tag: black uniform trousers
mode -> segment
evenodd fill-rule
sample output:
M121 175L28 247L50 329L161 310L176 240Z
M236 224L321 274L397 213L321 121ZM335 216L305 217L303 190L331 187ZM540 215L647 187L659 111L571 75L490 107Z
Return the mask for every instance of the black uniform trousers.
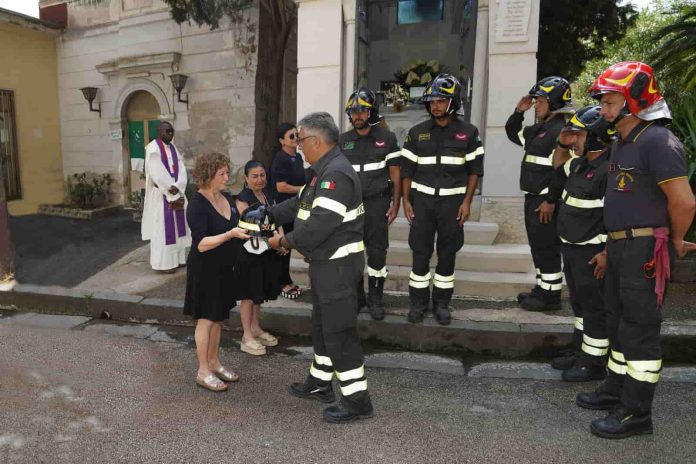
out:
M381 271L385 272L387 250L389 245L388 238L388 223L386 215L391 203L391 196L386 193L381 195L372 197L365 197L363 203L365 210L365 219L364 240L367 256L367 264L368 268L374 271ZM371 275L369 269L367 275Z
M594 278L594 265L588 264L593 257L604 250L605 244L576 245L563 243L562 248L564 271L567 285L571 298L575 321L575 330L578 350L582 352L580 362L586 365L604 365L609 349L609 341L606 328L606 315L603 291L603 280Z
M363 352L357 329L357 284L363 273L365 262L363 253L354 253L342 258L332 260L310 261L309 274L313 292L312 335L315 358L310 369L310 376L319 384L325 384L331 381L334 372L338 378L343 398L342 404L349 411L363 413L372 409L365 376Z
M560 295L562 287L561 254L561 243L557 233L556 222L558 207L555 211L551 221L546 224L542 224L539 219L539 213L535 211L546 198L536 195L527 194L525 197L524 214L526 231L536 272L537 284L544 290Z
M280 256L281 269L280 272L280 287L281 291L287 285L292 285L293 283L292 279L290 275L290 270L291 252L288 252L286 255ZM290 233L293 229L293 223L282 224L284 234Z
M463 227L458 224L457 215L464 198L463 194L444 196L430 195L415 191L413 195L412 204L415 217L411 225L409 235L409 245L413 253L412 271L409 281L409 293L412 307L422 311L426 311L430 298L429 282L430 278L430 261L437 234L437 255L438 259L433 284L432 300L435 307L447 307L452 298L454 286L454 274L456 255L463 245L464 241Z
M607 328L610 341L610 356L608 364L608 376L604 386L620 396L623 406L635 413L650 413L656 385L659 379L662 365L661 359L660 332L662 316L655 292L655 280L646 275L643 265L653 260L654 246L654 237L639 237L632 239L615 240L609 239L607 244L608 262L605 277L605 300L607 311Z

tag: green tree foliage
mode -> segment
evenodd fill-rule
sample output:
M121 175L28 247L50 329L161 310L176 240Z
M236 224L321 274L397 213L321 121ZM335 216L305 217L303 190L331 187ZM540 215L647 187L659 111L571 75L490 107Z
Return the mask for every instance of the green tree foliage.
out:
M652 38L654 42L660 44L649 57L655 68L661 69L663 73L672 76L673 81L688 91L696 87L696 3L689 2L673 7L672 14L675 20L660 28Z
M242 11L253 5L253 0L163 0L169 6L173 20L179 24L194 21L198 26L207 25L213 30L220 27L220 22L225 15L233 19L238 18Z
M582 71L585 62L602 57L605 52L604 43L618 40L624 35L629 25L633 24L637 13L631 4L620 6L618 0L541 0L540 14L538 64L537 77L541 78L551 75L557 75L572 80Z
M674 5L678 2L670 1L657 1L651 8L640 13L635 22L627 30L625 35L620 39L614 42L607 42L604 46L604 56L589 61L584 65L584 69L572 84L575 103L577 108L594 103L588 93L589 88L599 74L611 65L618 62L635 60L651 64L651 57L656 45L654 38L658 30L665 26L674 22ZM684 96L684 92L671 75L659 68L655 68L660 88L670 103Z

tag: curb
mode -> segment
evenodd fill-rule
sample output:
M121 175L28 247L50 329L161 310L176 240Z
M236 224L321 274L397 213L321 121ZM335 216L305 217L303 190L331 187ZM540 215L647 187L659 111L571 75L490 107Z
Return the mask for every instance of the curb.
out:
M449 326L441 326L430 316L421 324L411 324L402 316L388 314L383 321L373 321L368 314L362 313L358 319L358 330L362 340L413 351L453 353L463 355L496 356L510 359L528 357L550 357L572 342L573 318L567 317L567 321L552 324L511 321L487 321L454 319ZM11 292L0 292L0 309L86 316L94 318L108 317L121 322L184 326L192 326L191 318L183 314L183 301L152 298L134 295L23 284L18 286ZM312 336L311 308L309 304L290 303L282 305L272 302L265 305L262 314L262 322L267 330L280 334L298 336ZM672 362L692 362L696 357L696 321L683 321L679 323L665 322L662 328L663 359ZM226 325L233 330L241 330L238 312L233 311Z

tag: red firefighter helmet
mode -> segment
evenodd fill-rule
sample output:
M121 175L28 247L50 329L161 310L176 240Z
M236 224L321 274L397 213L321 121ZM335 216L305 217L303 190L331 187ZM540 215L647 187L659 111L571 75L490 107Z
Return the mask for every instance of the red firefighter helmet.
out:
M662 99L657 81L652 68L647 64L636 61L629 61L614 64L603 72L596 79L589 90L594 99L601 99L601 95L610 92L621 93L625 98L628 112L636 116Z

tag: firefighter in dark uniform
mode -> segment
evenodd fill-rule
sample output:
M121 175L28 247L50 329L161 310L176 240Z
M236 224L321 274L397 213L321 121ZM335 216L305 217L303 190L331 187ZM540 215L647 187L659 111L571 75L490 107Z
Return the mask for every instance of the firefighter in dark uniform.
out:
M548 193L553 171L552 162L553 154L559 134L566 123L566 115L573 114L571 89L569 84L564 78L552 76L540 80L518 103L515 110L506 123L505 130L510 141L525 148L520 177L520 189L525 192L524 216L527 235L536 272L536 285L531 292L518 294L518 300L524 309L534 311L559 310L562 285L560 243L556 229L556 202ZM524 113L534 105L538 123L523 128Z
M331 382L335 372L343 396L341 404L328 407L324 412L324 419L335 423L348 422L358 419L372 417L373 409L367 387L361 343L357 331L357 286L365 266L363 235L364 227L364 212L358 175L338 147L339 132L332 117L327 113L311 113L299 122L299 145L311 166L307 184L297 196L271 208L270 212L277 223L295 222L293 231L284 236L275 236L269 240L269 246L278 249L298 249L309 263L309 274L314 296L312 313L314 357L307 380L303 383L293 383L289 389L294 396L316 399L326 403L333 402L335 398Z
M605 245L607 236L603 221L603 206L609 162L608 146L615 132L601 116L599 106L588 106L577 111L560 134L558 146L553 156L554 176L551 187L551 196L559 200L557 223L559 237L562 243L562 252L566 282L572 299L576 303L573 307L575 318L575 336L573 364L564 366L556 357L551 364L556 368L566 368L562 374L563 381L578 382L604 379L606 375L606 362L609 346L609 341L606 330L606 315L603 299L603 276L606 265ZM571 158L570 147L580 156Z
M384 319L383 287L388 273L386 266L386 258L388 246L388 228L397 216L400 204L401 190L399 161L400 151L395 134L379 126L382 119L379 114L375 94L367 89L361 89L351 94L345 110L354 128L340 135L339 145L360 178L365 215L365 227L364 240L367 254L368 294L366 299L362 278L358 288L358 299L360 308L367 305L372 318L376 320Z
M619 140L612 145L604 207L604 222L608 232L605 283L605 298L610 349L607 380L593 392L579 394L576 399L577 405L590 409L611 411L608 416L592 421L591 428L592 433L607 438L620 438L653 432L651 410L655 389L662 368L660 342L661 308L665 287L670 275L670 251L682 257L696 246L683 240L692 222L696 206L688 180L683 145L663 124L671 119L668 107L661 95L651 67L639 62L623 62L611 66L598 77L591 88L592 95L601 100L601 114L619 132Z
M477 128L457 117L461 107L460 84L454 76L442 73L434 79L424 93L424 104L431 118L411 128L408 133L402 151L401 163L404 212L410 224L409 243L413 257L412 270L409 280L410 309L407 320L414 323L422 321L430 300L430 263L436 234L438 259L433 281L432 301L434 314L439 324L446 325L451 322L451 310L449 306L453 292L455 280L454 274L456 255L464 244L463 225L469 216L471 202L479 179L483 174L483 161L484 151Z

